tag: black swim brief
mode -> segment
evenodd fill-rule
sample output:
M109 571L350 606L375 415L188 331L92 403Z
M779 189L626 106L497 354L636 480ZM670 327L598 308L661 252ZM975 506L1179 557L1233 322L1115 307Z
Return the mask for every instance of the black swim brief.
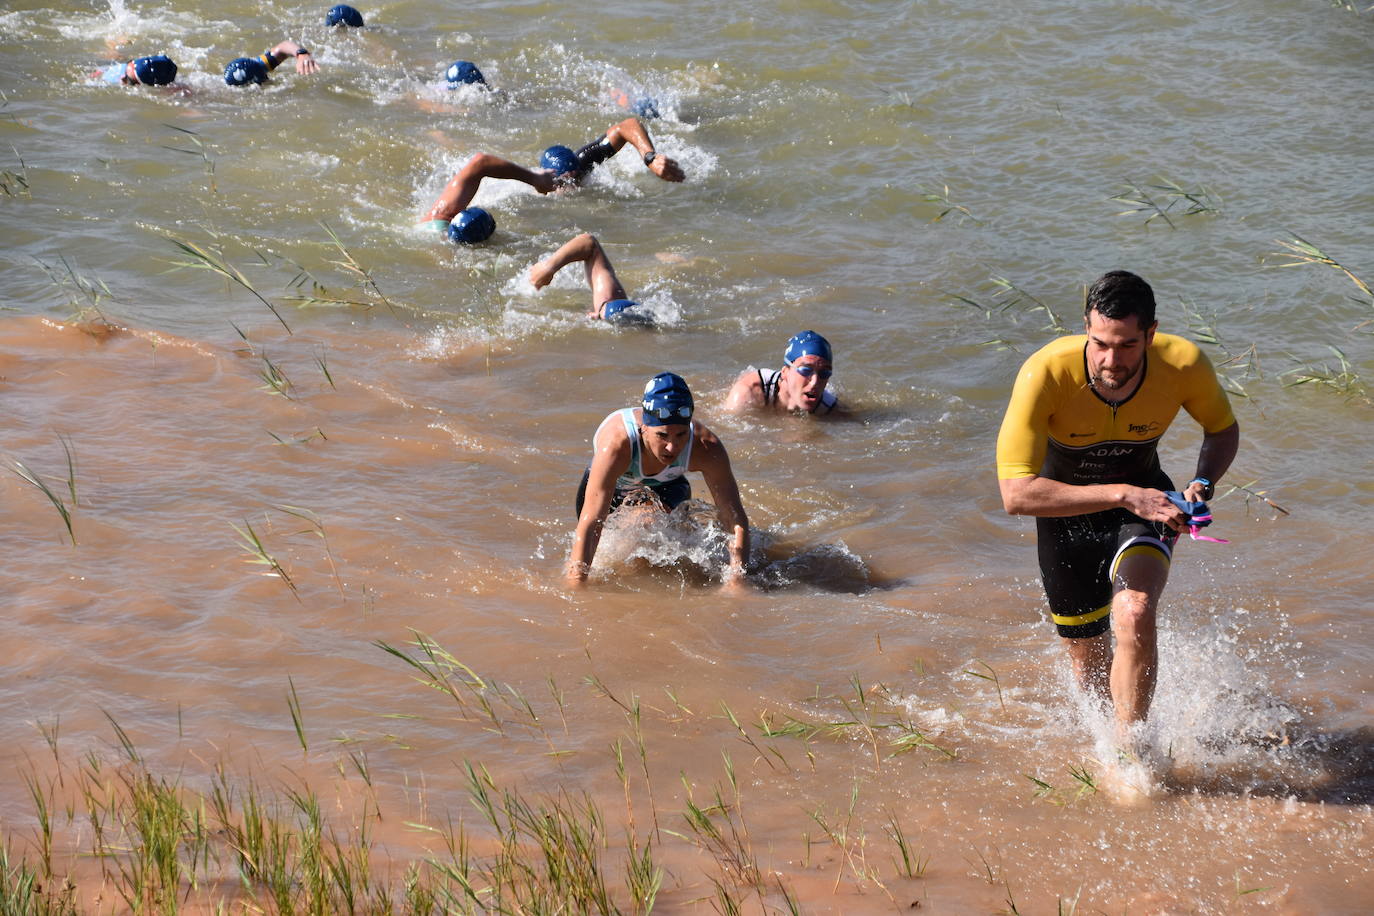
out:
M657 502L668 512L692 497L690 483L685 475L665 483L646 483L642 486L630 488L617 487L612 497L611 512L623 505L631 506L638 505L645 499ZM589 467L584 473L577 492L575 504L577 516L580 518L584 504L590 471Z

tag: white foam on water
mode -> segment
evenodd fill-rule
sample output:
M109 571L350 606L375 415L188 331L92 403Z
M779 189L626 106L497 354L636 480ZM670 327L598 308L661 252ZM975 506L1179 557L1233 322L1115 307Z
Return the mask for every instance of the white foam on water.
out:
M608 516L596 555L594 572L608 573L638 560L657 567L670 567L714 579L720 577L728 563L728 545L726 535L715 522L715 508L694 498L680 505L670 514L651 508L624 507Z

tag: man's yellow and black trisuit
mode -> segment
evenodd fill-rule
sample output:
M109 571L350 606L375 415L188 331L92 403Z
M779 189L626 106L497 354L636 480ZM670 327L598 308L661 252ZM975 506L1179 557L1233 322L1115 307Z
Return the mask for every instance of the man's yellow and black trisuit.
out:
M1225 430L1236 421L1211 363L1195 344L1174 335L1156 333L1145 355L1138 387L1120 403L1107 400L1089 382L1085 334L1055 340L1028 358L1019 371L996 445L999 480L1039 476L1075 485L1121 483L1170 491L1174 486L1161 468L1156 447L1181 407L1209 434ZM1083 639L1106 631L1112 593L1111 573L1122 554L1139 549L1158 550L1168 562L1176 533L1162 524L1148 522L1121 508L1077 516L1037 519L1039 561L1051 612L1061 636Z

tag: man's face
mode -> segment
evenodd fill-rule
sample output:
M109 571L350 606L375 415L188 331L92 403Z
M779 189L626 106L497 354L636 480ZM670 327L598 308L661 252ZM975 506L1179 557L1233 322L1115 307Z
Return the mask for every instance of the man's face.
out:
M781 383L789 393L793 402L800 400L808 412L814 412L818 407L832 371L832 363L818 355L808 354L797 359L783 369Z
M1088 314L1085 324L1088 341L1086 349L1087 366L1092 384L1100 392L1118 392L1138 376L1144 364L1145 354L1154 337L1157 322L1142 330L1136 316L1120 319L1107 318L1095 309Z
M641 426L641 438L653 457L665 464L671 464L685 449L691 437L691 428L686 422L656 426Z

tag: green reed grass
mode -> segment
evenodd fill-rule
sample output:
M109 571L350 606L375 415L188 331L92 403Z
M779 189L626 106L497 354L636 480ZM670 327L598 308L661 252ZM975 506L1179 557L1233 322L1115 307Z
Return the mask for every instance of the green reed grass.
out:
M1289 511L1269 498L1266 490L1255 488L1259 481L1251 481L1246 484L1231 485L1223 496L1239 491L1245 494L1246 507L1248 516L1251 501L1255 500L1263 503L1276 512L1285 516L1290 515Z
M318 426L314 430L305 435L298 435L290 437L285 437L268 430L265 432L280 445L301 445L306 444L317 438L328 442L328 437Z
M4 458L4 464L14 473L23 480L40 491L53 506L61 518L73 547L77 546L72 513L76 506L75 464L69 444L62 438L63 446L66 451L69 475L67 479L67 488L73 502L70 509L65 502L39 475L17 458Z
M1205 313L1191 301L1181 299L1180 303L1192 339L1199 343L1216 348L1223 357L1216 365L1219 377L1230 394L1250 398L1245 382L1264 379L1257 345L1253 342L1241 347L1224 338L1219 326L1218 310L1212 310Z
M162 145L161 148L171 151L177 152L201 159L203 163L207 181L207 189L212 194L218 193L215 172L215 162L209 155L207 146L197 131L171 124L164 123L163 126L182 134L187 141L193 145L195 149L188 149L181 147Z
M52 288L67 299L67 306L71 313L71 319L76 322L92 321L109 326L109 322L100 308L102 302L116 298L107 284L100 277L93 278L82 275L63 253L58 252L59 267L34 258L39 267L48 277Z
M185 257L170 262L173 270L186 269L203 270L220 276L231 283L242 288L267 307L290 336L293 332L276 307L256 289L249 279L236 267L227 260L222 250L210 250L197 244L168 235L169 240Z
M286 700L294 729L303 752L308 753L309 749L299 697L294 684L294 680L288 675L288 689Z
M16 148L12 146L15 156L18 161L18 172L7 168L0 171L0 194L13 198L21 197L32 198L32 193L28 178L27 166L22 157L18 153Z
M933 223L938 222L951 213L957 213L979 225L983 224L967 207L953 202L949 196L949 185L944 185L939 191L919 185L917 189L921 196L921 200L943 208L939 214L929 221Z
M268 571L264 575L275 575L286 585L298 602L301 601L297 585L279 561L268 551L261 538L249 522L244 519L242 528L232 523L230 525L240 537L242 549L248 554L247 563L268 566Z
M1007 314L1031 316L1037 313L1043 315L1047 322L1043 329L1061 335L1069 333L1069 329L1051 306L1007 278L999 275L993 275L987 280L992 290L991 300L984 301L968 296L946 293L950 300L978 309L988 318L996 314ZM990 341L989 344L1005 345L1005 341Z
M1361 375L1354 368L1344 352L1336 346L1328 345L1328 350L1336 357L1336 362L1305 363L1293 358L1300 365L1280 373L1285 388L1294 388L1307 385L1324 389L1340 395L1348 402L1357 402L1369 403L1368 390Z
M273 508L291 516L298 518L308 523L310 527L299 531L293 534L313 534L319 537L322 541L333 579L341 598L345 597L345 593L332 552L325 527L319 516L311 510L297 506L282 504L274 504Z
M1130 205L1128 209L1121 211L1115 215L1147 214L1145 221L1147 227L1154 219L1161 219L1171 228L1177 228L1168 214L1181 211L1182 216L1216 215L1221 212L1221 201L1206 185L1189 189L1165 178L1156 178L1153 184L1139 185L1130 181L1124 182L1125 189L1108 200Z
M983 660L979 659L973 659L987 671L987 674L968 669L964 673L992 683L996 692L1002 712L1006 714L1006 705L999 679L995 670Z
M923 878L930 861L930 854L922 855L922 850L913 846L910 840L906 835L895 813L889 809L884 829L897 848L898 858L894 859L899 874L908 878Z
M314 358L324 377L331 389L337 390L337 386L329 367L327 361L324 348L322 346L315 354Z
M259 352L259 357L263 365L258 374L263 383L260 389L291 400L291 392L294 386L279 365L274 362L269 358L264 350Z
M1354 300L1366 305L1374 306L1374 293L1368 284L1343 264L1317 246L1294 233L1290 232L1291 240L1278 239L1274 240L1285 251L1272 253L1271 257L1287 258L1284 262L1273 265L1278 268L1313 265L1328 267L1344 274L1367 298Z

